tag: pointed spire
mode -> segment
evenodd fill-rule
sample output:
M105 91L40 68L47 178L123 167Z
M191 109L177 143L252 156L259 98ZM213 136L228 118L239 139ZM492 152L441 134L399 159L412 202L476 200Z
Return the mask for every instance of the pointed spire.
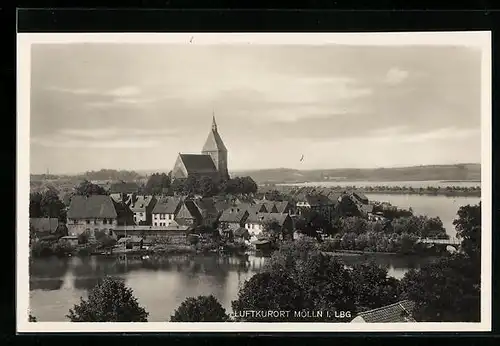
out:
M215 118L214 112L213 110L213 114L212 129L213 131L217 131L217 126Z

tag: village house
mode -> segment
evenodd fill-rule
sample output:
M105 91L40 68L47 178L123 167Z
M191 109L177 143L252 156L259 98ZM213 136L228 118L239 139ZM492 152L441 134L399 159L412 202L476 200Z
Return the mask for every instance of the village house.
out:
M138 184L134 182L127 182L122 181L115 183L111 184L110 189L109 187L109 192L111 196L115 196L119 195L121 200L119 202L125 201L129 198L130 198L133 193L138 194L140 190L140 188Z
M250 214L245 223L245 227L249 232L252 237L256 237L261 234L264 229L266 224L272 221L276 221L281 228L281 232L293 234L293 221L289 214L273 213L259 213L257 214Z
M233 231L245 226L245 222L249 215L248 211L245 209L240 209L239 206L233 206L223 211L223 212L219 219L219 227L220 231L224 231L228 230Z
M152 225L152 212L158 200L154 196L142 195L138 196L133 194L129 201L129 206L131 210L134 214L134 222L138 225Z
M389 323L412 322L416 322L412 315L413 311L415 305L413 301L405 300L399 302L371 310L359 313L350 323Z
M246 228L242 227L235 229L234 231L233 238L235 243L247 243L250 239L251 237L249 232Z
M178 224L188 226L195 227L203 223L202 216L198 208L193 200L185 200L182 204L175 218L175 220Z
M114 236L113 229L120 224L126 224L133 225L133 215L129 208L124 204L118 203L108 196L104 195L92 195L88 196L74 196L71 200L67 216L68 235L79 235L87 231L92 239L97 231L101 231L106 233L107 235Z
M177 197L167 197L159 200L155 205L152 211L152 226L162 226L166 227L170 225L174 221L177 214L182 205L182 199Z
M299 215L306 210L312 210L316 212L324 217L328 220L332 219L335 213L335 207L338 201L332 199L324 195L318 194L315 195L307 194L298 200L296 205Z

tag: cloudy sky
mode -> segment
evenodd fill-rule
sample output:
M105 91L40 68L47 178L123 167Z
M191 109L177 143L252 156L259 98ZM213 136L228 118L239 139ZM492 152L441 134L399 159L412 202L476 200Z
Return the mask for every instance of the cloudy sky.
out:
M170 170L179 152L198 153L208 135L214 110L221 135L229 151L229 170L284 167L302 169L331 168L387 167L412 165L480 162L480 135L481 51L468 48L437 46L293 46L277 45L85 44L35 44L31 49L30 169L32 173L70 173L102 169Z

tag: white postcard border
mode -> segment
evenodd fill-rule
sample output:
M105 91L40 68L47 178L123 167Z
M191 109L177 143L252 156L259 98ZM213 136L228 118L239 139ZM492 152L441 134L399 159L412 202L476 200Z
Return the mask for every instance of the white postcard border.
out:
M16 303L17 331L21 333L38 332L393 332L440 332L491 331L491 285L492 279L491 256L491 185L492 173L491 160L491 119L492 115L491 92L491 31L470 31L463 32L348 33L234 33L226 34L204 33L92 33L79 34L67 33L22 33L18 34L17 59L17 189L16 260L17 276ZM30 176L29 161L30 125L30 81L31 43L58 43L63 44L84 42L100 43L183 44L199 44L203 45L218 44L322 45L326 44L383 46L394 45L449 45L474 47L482 50L482 86L481 107L482 147L481 176L482 225L481 306L481 323L369 323L365 324L347 323L174 323L166 322L128 323L110 323L28 322L29 306L29 234L25 230L29 230L29 186Z

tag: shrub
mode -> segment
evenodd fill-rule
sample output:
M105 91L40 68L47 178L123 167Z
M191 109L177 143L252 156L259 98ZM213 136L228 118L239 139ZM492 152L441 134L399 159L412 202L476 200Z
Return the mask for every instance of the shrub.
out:
M191 297L182 302L170 319L171 322L225 322L229 320L229 316L227 315L225 310L216 298L212 295L208 296L199 296L195 298Z

